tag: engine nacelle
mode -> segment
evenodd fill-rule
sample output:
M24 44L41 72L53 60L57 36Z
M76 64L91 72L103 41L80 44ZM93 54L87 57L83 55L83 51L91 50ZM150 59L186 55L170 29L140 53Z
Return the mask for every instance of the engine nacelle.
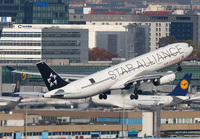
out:
M153 80L153 84L156 86L164 84L169 83L175 80L175 74L173 74L175 73L164 76L159 79L155 80Z

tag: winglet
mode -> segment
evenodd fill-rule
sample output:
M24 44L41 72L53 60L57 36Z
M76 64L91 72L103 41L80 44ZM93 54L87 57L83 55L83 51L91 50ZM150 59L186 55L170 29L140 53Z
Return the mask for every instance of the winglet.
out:
M46 85L49 91L62 87L68 84L68 82L64 81L55 71L48 66L45 62L41 61L42 62L39 62L36 64L38 68L38 70L39 70Z
M184 96L188 93L188 89L190 84L190 82L192 75L191 73L186 73L188 74L184 74L186 75L181 79L179 83L172 92L167 95L169 96Z

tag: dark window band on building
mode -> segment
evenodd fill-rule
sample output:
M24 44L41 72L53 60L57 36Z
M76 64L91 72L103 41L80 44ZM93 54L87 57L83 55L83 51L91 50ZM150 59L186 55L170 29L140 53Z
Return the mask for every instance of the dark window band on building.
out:
M77 41L61 41L63 42L59 41L43 41L42 44L44 46L80 46L81 44L79 40L75 40Z
M43 32L42 37L81 37L81 36L80 32L52 32L54 33L50 32Z
M88 29L68 29L52 27L50 28L46 28L42 29L42 45L41 43L42 49L42 59L52 59L53 56L53 58L66 59L64 58L69 59L70 63L80 63L80 61L84 63L87 63L88 61Z
M69 1L67 0L45 0L45 2L43 2L38 0L31 1L33 0L0 0L0 17L12 17L12 22L14 22L17 24L68 24L69 22Z
M41 34L2 34L2 37L41 37Z
M164 16L152 16L148 18L151 20L168 20L168 17Z
M15 50L15 49L8 51L7 49L7 51L0 49L0 54L13 55L31 55L29 54L34 55L40 55L41 54L41 50Z
M176 20L190 20L190 17L176 17Z
M80 49L66 49L68 50L64 49L52 49L50 50L42 50L42 54L51 55L80 55Z
M41 43L25 42L12 42L8 43L10 42L5 42L1 41L0 44L0 46L41 46Z

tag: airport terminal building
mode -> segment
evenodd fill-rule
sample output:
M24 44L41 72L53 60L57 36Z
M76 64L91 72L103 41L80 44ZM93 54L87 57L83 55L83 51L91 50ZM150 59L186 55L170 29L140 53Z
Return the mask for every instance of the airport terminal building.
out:
M35 138L64 138L68 139L95 138L113 138L126 137L130 138L141 137L199 137L200 133L199 122L200 122L199 111L181 111L177 112L169 111L162 111L158 114L155 112L133 112L125 111L115 112L91 111L93 110L87 111L63 110L33 110L27 109L27 115L26 117L26 110L14 110L12 114L0 114L1 128L1 134L5 138L25 138L26 135L28 139ZM25 117L27 118L27 124L26 122ZM158 121L155 119L158 118Z

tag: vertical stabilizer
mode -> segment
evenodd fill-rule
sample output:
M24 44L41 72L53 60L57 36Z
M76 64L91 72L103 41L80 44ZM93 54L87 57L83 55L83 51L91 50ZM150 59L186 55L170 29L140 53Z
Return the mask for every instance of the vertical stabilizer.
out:
M38 70L39 70L46 85L49 91L56 89L57 89L64 86L68 84L69 83L65 81L52 69L44 62L43 61L36 64L38 68Z
M21 73L18 77L14 91L12 95L14 97L19 97L19 94L13 94L19 92L20 92L20 88L21 80Z
M187 92L188 94L188 90L190 83L190 82L192 75L191 73L186 73L188 74L184 74L186 75L181 79L179 83L172 92L167 95L169 96L186 96Z

